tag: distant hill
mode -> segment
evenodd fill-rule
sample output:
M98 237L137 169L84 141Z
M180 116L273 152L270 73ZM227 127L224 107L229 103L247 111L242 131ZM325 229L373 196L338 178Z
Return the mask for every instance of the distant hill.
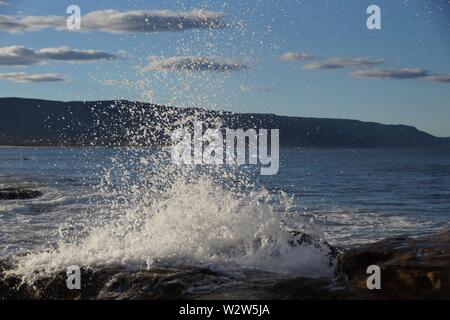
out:
M213 127L213 122L221 121L223 127L248 129L253 128L280 129L280 141L282 146L293 147L339 147L354 148L397 147L420 148L450 147L450 139L434 137L411 126L401 125L390 125L352 120L312 118L280 116L269 114L243 114L188 108L175 108L145 103L125 101L76 101L66 102L16 98L0 98L0 145L26 145L30 146L49 145L67 146L72 145L146 145L159 146L166 145L171 130L177 127L180 121L192 117L204 121L208 126ZM151 135L129 135L128 132L138 132L148 131Z

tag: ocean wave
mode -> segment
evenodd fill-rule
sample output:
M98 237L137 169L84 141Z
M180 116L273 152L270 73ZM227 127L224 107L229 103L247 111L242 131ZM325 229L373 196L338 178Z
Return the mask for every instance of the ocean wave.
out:
M298 228L308 229L299 215L295 219L281 210L288 205L286 196L273 196L263 190L255 191L248 194L235 192L222 187L206 176L201 176L192 184L181 178L173 183L157 201L154 199L146 201L145 190L141 190L140 201L134 202L120 216L105 224L92 229L85 238L70 242L60 242L56 249L48 251L28 254L18 259L17 274L27 275L36 274L37 269L45 273L57 272L70 265L93 266L118 265L148 268L155 264L165 261L173 265L189 265L228 268L245 268L316 277L331 275L328 252L325 247L311 243L292 245L293 235L289 231L289 225L294 225ZM314 243L320 243L320 236L313 235Z

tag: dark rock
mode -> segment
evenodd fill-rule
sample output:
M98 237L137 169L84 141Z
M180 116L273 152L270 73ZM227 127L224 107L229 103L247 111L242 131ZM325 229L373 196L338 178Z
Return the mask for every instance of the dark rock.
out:
M27 199L31 199L39 197L43 195L43 193L37 190L31 190L19 188L3 188L5 189L0 189L0 200L14 200L21 199L19 200Z
M146 270L127 270L120 267L108 267L94 270L83 268L81 272L81 290L68 290L66 286L66 276L64 271L30 283L22 281L20 277L0 273L0 300L47 299L123 299L132 300L207 299L307 299L336 298L345 296L345 290L328 290L333 284L332 279L295 278L261 271L248 271L239 276L216 272L204 268L190 267L157 267Z
M450 299L450 231L439 234L420 238L402 237L391 238L374 243L347 250L339 259L335 274L339 283L347 287L359 290L362 298L391 299ZM368 290L366 283L368 276L366 270L369 265L378 265L381 270L381 290Z
M329 260L329 265L330 267L334 266L335 262L343 253L343 249L339 247L330 245L327 241L324 241L320 239L317 239L308 234L302 232L296 231L291 231L289 232L292 237L288 242L291 247L304 246L312 246L316 248L325 253Z

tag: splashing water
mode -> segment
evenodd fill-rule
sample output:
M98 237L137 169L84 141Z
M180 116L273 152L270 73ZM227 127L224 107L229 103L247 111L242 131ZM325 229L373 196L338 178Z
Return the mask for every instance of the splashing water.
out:
M115 158L113 167L105 172L101 189L105 194L112 194L108 211L103 213L103 217L110 216L84 231L83 236L64 236L54 250L34 253L18 258L18 267L14 272L25 276L58 272L70 265L91 266L91 267L116 265L131 268L150 268L154 265L183 265L204 266L217 269L256 269L297 275L320 276L330 275L329 259L320 248L311 245L295 246L288 244L292 237L288 230L315 232L313 224L304 220L300 214L289 211L292 200L283 193L273 194L251 182L249 170L213 166L204 168L171 165L165 152L146 152L146 157L140 148L126 150L127 155ZM123 162L132 161L133 167Z

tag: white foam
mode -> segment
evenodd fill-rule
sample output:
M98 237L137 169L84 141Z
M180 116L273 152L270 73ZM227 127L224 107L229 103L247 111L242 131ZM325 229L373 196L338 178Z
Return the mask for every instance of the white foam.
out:
M291 247L288 243L290 236L285 227L287 218L282 209L288 204L285 197L277 197L277 201L265 191L241 192L232 191L217 184L207 174L197 177L195 184L183 178L177 179L156 201L148 195L146 190L134 190L136 201L131 201L122 215L106 224L92 229L86 237L69 243L61 242L55 250L29 254L19 259L19 266L15 272L24 275L31 275L37 270L47 273L61 270L72 264L84 266L119 265L131 267L149 267L162 261L184 265L199 265L220 268L252 268L269 271L309 276L328 276L331 272L327 264L328 260L324 253L311 246Z

